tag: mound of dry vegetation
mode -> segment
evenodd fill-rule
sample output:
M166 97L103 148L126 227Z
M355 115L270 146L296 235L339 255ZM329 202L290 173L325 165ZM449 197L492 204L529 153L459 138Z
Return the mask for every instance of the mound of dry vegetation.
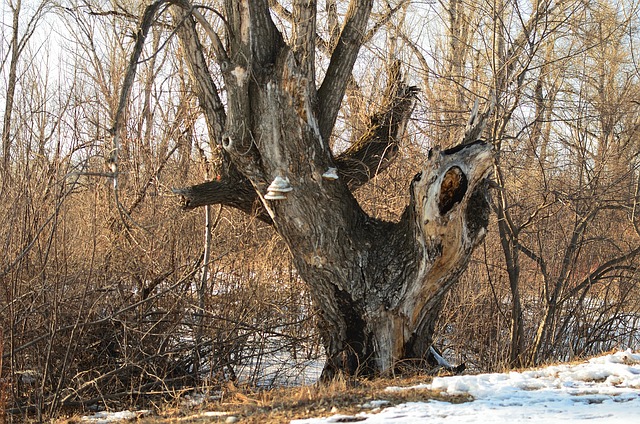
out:
M337 414L353 416L362 411L370 412L402 403L444 399L440 393L418 388L400 391L385 391L388 386L406 387L429 382L431 378L426 376L399 379L351 380L338 379L328 384L324 384L291 388L278 388L266 390L259 390L227 384L216 396L203 397L194 403L192 396L187 396L159 406L157 410L140 413L136 421L143 424L233 422L237 420L244 423L284 423L296 419ZM78 416L59 420L57 424L69 424L82 422ZM446 402L464 402L471 399L464 397L446 396Z

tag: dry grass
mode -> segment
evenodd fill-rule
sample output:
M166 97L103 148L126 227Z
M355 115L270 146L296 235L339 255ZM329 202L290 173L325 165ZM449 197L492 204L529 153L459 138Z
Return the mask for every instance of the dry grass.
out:
M387 401L381 408L408 402L432 400L446 400L450 402L465 402L471 399L464 396L443 398L442 394L426 389L418 389L414 388L400 391L385 391L388 386L408 387L430 382L433 377L427 376L417 376L403 379L348 380L338 380L329 384L265 390L256 390L228 385L224 388L219 399L203 402L194 406L178 399L171 404L159 408L157 412L139 418L135 421L144 424L225 422L229 417L236 417L241 423L284 423L294 419L327 416L337 414L353 416L361 412L373 412L371 401ZM56 422L59 424L71 424L81 422L79 416Z
M289 423L291 420L330 416L338 414L345 416L345 422L358 422L357 414L364 412L375 412L385 408L408 402L422 402L431 400L444 401L456 404L474 400L470 395L449 395L416 386L431 383L434 376L418 374L409 377L389 378L379 378L370 380L348 379L337 379L330 383L286 388L275 388L267 390L259 390L246 386L237 387L231 383L226 385L215 399L199 402L193 402L187 397L177 398L170 402L158 404L154 412L142 411L133 421L140 424L154 424L187 423L194 424L224 422L231 416L241 423ZM587 357L566 362L549 361L544 366L561 365L574 365L585 363ZM72 417L55 421L55 424L79 424L83 422L79 414ZM504 372L513 371L520 372L537 368L505 368ZM407 389L388 391L387 387L399 387ZM616 353L616 349L602 353L606 355ZM439 376L450 375L442 372Z

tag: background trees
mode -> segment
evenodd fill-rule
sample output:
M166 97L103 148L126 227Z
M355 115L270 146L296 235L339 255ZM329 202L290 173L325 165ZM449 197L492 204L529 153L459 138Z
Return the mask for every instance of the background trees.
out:
M203 287L204 211L182 213L171 188L193 185L219 174L220 159L215 157L186 66L173 54L182 48L166 14L151 31L125 115L126 133L119 158L119 186L116 197L111 181L109 130L143 5L124 1L109 5L71 2L31 10L14 2L5 6L1 48L3 115L9 147L3 147L1 225L2 256L0 266L3 355L2 383L13 412L30 410L52 415L60 406L128 398L152 389L158 392L203 384L201 369L208 371L207 385L234 376L256 381L268 352L313 359L318 352L312 305L292 266L287 249L267 225L226 208L212 208L209 271ZM457 0L435 4L405 1L374 4L366 43L359 56L332 142L346 149L367 123L369 111L379 109L391 59L398 60L409 83L420 87L419 99L398 153L400 159L355 194L369 215L396 221L407 202L407 187L431 146L449 147L459 138L476 98L481 108L494 103L492 122L485 135L501 153L494 169L493 217L489 234L459 285L448 296L439 325L437 344L450 358L484 370L564 359L619 347L637 346L638 148L637 4L630 2L615 7L603 1L467 2ZM347 10L340 2L321 3L317 31L329 52ZM271 6L285 35L293 37L286 3ZM18 40L25 40L14 62L13 11L19 10ZM39 26L25 39L29 20L38 12ZM202 11L215 28L225 24L210 11ZM325 64L329 56L321 51L315 61ZM12 62L16 82L11 86Z
M501 155L495 166L495 178L500 187L494 195L498 237L486 243L500 242L500 250L488 248L483 259L491 287L490 295L508 327L509 334L490 332L487 337L509 346L508 355L498 359L516 365L535 364L559 357L566 358L616 346L620 339L612 335L635 334L635 320L629 317L638 306L626 296L637 276L638 233L635 228L635 193L638 161L637 148L631 146L637 127L637 106L630 93L637 88L637 68L633 63L633 38L638 24L632 16L637 4L627 4L616 10L606 3L564 2L537 2L537 14L519 4L499 5L508 15L489 21L489 64L497 100L492 138L499 141ZM508 290L501 291L493 279L509 281ZM625 157L622 168L614 164L621 153ZM625 308L612 307L624 298ZM490 257L499 250L503 258ZM604 327L611 337L601 337ZM578 17L582 17L585 26L577 24Z

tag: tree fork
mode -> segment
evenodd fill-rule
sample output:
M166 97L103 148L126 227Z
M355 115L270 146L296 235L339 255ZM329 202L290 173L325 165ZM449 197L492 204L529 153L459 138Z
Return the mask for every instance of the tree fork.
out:
M398 141L411 112L416 90L401 83L398 74L389 80L387 109L371 117L370 130L344 154L334 158L327 142L362 39L358 35L366 25L372 2L351 2L347 19L320 90L316 93L307 68L284 41L272 21L266 1L226 1L229 36L228 51L216 52L222 57L221 70L226 90L226 115L205 111L215 124L225 124L221 146L228 166L219 180L177 191L194 207L208 202L229 205L247 212L255 210L260 218L272 224L289 248L300 277L304 280L319 311L320 332L328 359L322 377L330 378L338 373L374 375L392 372L398 364L408 360L424 361L430 354L434 328L445 295L464 270L475 247L484 237L488 223L487 179L493 164L492 148L479 140L488 111L478 116L476 107L461 145L444 151L433 149L423 169L410 184L410 201L398 223L384 222L366 215L351 192L385 169L395 156ZM286 195L269 196L268 187L279 181L286 181ZM137 60L134 53L125 81L132 80ZM209 71L203 66L191 66L192 78ZM197 49L187 49L187 60L198 60ZM338 168L338 179L325 177L331 168ZM200 102L203 108L213 108L218 100ZM131 84L124 84L121 102L126 99ZM116 142L120 120L117 115L114 128ZM203 84L195 84L198 90L209 90Z
M334 159L338 174L347 184L352 192L379 174L384 172L393 162L399 149L399 143L412 110L418 92L417 88L403 83L400 72L395 72L386 92L387 105L379 112L372 115L369 119L370 125L361 137L346 150ZM181 196L183 210L189 210L206 205L219 204L235 208L249 214L255 214L258 219L271 224L271 219L262 206L249 180L237 172L223 172L218 179L187 187L173 189L174 193Z

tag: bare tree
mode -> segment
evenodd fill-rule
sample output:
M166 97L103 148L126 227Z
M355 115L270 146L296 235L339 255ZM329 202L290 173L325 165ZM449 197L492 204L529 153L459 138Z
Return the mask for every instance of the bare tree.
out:
M320 331L328 359L323 372L325 379L341 372L348 374L370 374L391 372L400 361L427 361L443 296L460 276L475 246L484 237L488 220L486 181L492 162L491 147L476 141L484 119L476 119L460 146L442 151L434 149L422 172L415 177L410 188L411 200L398 222L382 222L364 213L351 192L385 170L396 155L402 131L411 112L416 90L404 84L398 67L391 67L383 109L370 116L369 128L342 154L333 155L329 142L370 18L373 1L351 1L321 83L316 81L315 58L318 45L315 2L293 2L291 38L287 43L273 21L268 1L226 1L216 15L224 18L224 34L216 32L199 9L183 1L156 1L145 11L117 110L123 111L144 40L160 8L168 2L181 9L172 13L214 145L220 146L223 163L219 180L177 191L186 198L187 208L207 204L228 204L271 223L290 249L299 274L307 282L320 315ZM223 102L205 59L203 46L196 29L196 20L203 26L223 82L227 102ZM113 128L115 149L122 130L119 112Z
M14 106L14 102L18 81L18 69L20 58L29 41L37 27L39 21L46 12L50 2L45 0L40 2L31 10L26 11L32 14L26 18L26 24L24 29L21 29L21 23L25 22L22 0L9 1L9 7L12 13L12 19L10 47L10 55L2 59L2 69L9 58L8 78L3 120L2 135L3 161L3 166L6 171L10 162L12 135L12 121Z
M229 378L260 385L310 381L290 373L328 352L326 378L338 372L374 374L428 361L431 344L474 370L488 370L592 354L622 346L637 347L640 310L638 192L639 74L635 54L638 19L631 2L614 8L602 2L504 1L372 2L279 2L258 3L209 0L205 6L170 0L153 3L139 25L146 6L132 0L109 1L57 1L19 57L10 133L10 179L2 178L0 284L2 369L8 420L47 419L67 407L140 401L140 396L170 395L186 388L220 389ZM65 23L63 54L49 57L36 42L38 34ZM485 135L499 155L475 142L483 125L464 126L477 98L488 119ZM13 26L1 30L3 70L8 78ZM286 379L265 377L263 364L279 357ZM493 202L486 202L482 178L493 166L495 178ZM203 183L178 190L186 207L203 213L182 213L170 188ZM33 10L22 1L20 35ZM210 230L203 216L206 204L221 204L209 218ZM486 228L489 234L465 263Z
M633 186L637 158L629 143L636 129L634 107L625 100L635 88L623 63L629 54L623 51L620 39L630 24L628 18L616 18L607 6L542 1L535 3L534 12L525 16L517 2L506 2L496 5L491 26L493 30L491 54L493 92L497 102L490 135L501 154L496 157L495 177L500 189L496 191L494 207L498 219L496 223L511 297L509 308L510 328L508 362L514 366L533 365L549 359L568 356L559 353L571 345L577 313L598 294L589 291L607 281L633 279L637 269L633 261L640 252L639 240L632 236L614 240L602 227L603 223L618 222L627 234L634 224L620 215L621 210L629 210L634 203ZM539 299L526 287L531 282L522 276L523 271L539 274L542 283ZM557 38L566 30L574 31L572 40L563 48ZM529 323L525 322L525 308L541 311ZM505 23L520 22L517 32ZM576 27L573 22L585 20L592 23ZM531 168L519 170L524 158ZM599 266L587 266L586 261L595 261ZM571 63L577 71L569 71ZM621 154L625 165L620 167Z

